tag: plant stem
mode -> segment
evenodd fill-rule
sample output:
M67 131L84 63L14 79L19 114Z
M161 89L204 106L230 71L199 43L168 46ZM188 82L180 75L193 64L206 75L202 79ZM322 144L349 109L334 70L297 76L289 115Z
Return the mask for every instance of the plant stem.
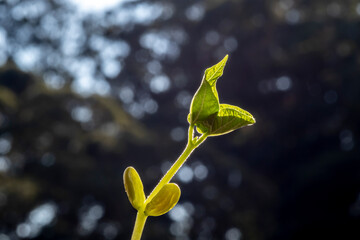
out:
M138 211L136 218L135 224L132 235L131 240L140 240L144 227L147 217L142 211Z
M189 129L188 138L188 142L183 152L180 156L171 167L156 186L149 196L147 198L144 204L145 205L152 200L153 197L161 190L163 186L170 182L170 181L184 163L195 148L196 148L206 139L207 135L205 134L203 135L199 138L194 138L193 136L194 126L190 125Z
M190 125L188 133L188 142L183 152L156 186L154 189L144 202L144 206L153 199L156 194L169 182L184 163L190 155L194 149L198 147L207 137L209 135L204 134L200 137L194 137L194 125ZM140 240L143 230L147 217L144 213L144 209L142 208L138 210L138 211L134 228L131 240Z

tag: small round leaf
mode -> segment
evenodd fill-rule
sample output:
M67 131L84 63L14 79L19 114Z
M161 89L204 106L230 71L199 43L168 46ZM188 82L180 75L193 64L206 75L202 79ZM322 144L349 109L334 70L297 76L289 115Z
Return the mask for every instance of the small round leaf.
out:
M123 178L124 182L125 190L127 194L129 200L133 207L138 210L142 207L145 201L145 196L143 188L143 185L139 175L136 170L132 167L128 167L124 172Z
M173 183L168 183L162 188L146 206L145 209L145 214L149 216L159 216L164 214L171 210L177 203L180 197L181 193L180 189L177 184Z

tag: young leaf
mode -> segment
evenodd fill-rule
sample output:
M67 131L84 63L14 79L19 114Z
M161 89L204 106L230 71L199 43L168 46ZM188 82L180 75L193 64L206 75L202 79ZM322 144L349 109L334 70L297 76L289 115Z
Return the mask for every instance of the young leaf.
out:
M180 189L177 184L173 183L169 183L165 185L164 186L145 207L145 214L149 216L159 216L166 213L172 209L177 203L180 197L181 192Z
M194 124L199 121L205 120L209 116L219 111L219 101L218 94L216 88L216 83L218 78L222 76L225 65L228 58L227 54L220 62L213 66L205 70L201 85L195 94L192 100L190 108L190 112L188 118L189 124Z
M126 192L129 200L133 207L138 210L142 207L145 201L145 196L143 188L143 185L139 175L136 170L132 167L127 167L124 173L123 177L125 189Z
M205 132L209 134L209 136L213 136L222 135L230 132L242 127L251 125L255 123L255 118L248 112L236 106L225 104L220 104L220 109L217 115L209 116L206 120L196 123L197 131L201 133L205 133Z

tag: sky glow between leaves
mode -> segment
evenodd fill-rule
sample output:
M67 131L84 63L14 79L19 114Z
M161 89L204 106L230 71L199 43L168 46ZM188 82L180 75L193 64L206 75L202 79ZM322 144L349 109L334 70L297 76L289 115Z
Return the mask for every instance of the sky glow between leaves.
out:
M69 0L69 2L73 3L77 7L80 12L88 13L101 12L108 10L121 4L127 2L129 2L129 0L100 0L102 1L96 0L85 0L87 1L81 0Z

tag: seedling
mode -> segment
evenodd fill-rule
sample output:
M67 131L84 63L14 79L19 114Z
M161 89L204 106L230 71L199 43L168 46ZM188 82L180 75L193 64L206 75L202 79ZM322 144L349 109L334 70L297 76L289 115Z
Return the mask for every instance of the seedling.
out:
M128 167L124 173L124 180L125 190L132 206L137 210L137 216L131 240L140 240L146 220L148 216L159 216L168 212L176 205L180 197L181 192L178 185L170 182L173 177L193 151L208 137L222 135L233 131L239 128L251 125L255 123L254 117L248 112L236 106L225 104L220 104L216 87L217 80L222 76L224 68L228 58L227 54L220 62L213 66L206 69L200 86L192 100L188 117L189 126L188 135L188 141L184 151L159 182L146 199L142 182L138 173L133 167ZM197 133L195 135L195 128Z

